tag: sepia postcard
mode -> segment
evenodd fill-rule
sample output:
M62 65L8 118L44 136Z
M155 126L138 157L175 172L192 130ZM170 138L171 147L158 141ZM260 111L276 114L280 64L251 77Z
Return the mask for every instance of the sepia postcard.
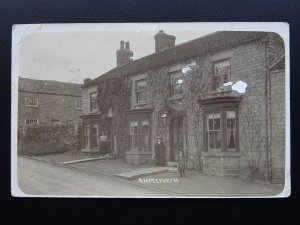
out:
M21 24L12 26L12 53L11 194L16 197L163 198L270 198L287 197L291 194L290 173L290 150L289 25L285 23L225 23L132 23L88 24Z

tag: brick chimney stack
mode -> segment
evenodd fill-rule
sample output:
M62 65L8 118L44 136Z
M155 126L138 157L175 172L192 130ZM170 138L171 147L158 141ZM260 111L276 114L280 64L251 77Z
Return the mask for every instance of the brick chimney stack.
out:
M83 80L83 83L86 84L92 80L91 78L87 78Z
M175 36L166 34L163 30L159 30L159 32L154 36L155 40L155 51L156 53L162 51L167 48L174 47L175 45L175 41L176 37Z
M122 39L120 42L120 50L119 48L116 52L117 60L117 66L119 66L129 62L132 61L133 53L134 52L130 50L130 43L128 42L125 43L126 47L126 49L124 49L124 42Z

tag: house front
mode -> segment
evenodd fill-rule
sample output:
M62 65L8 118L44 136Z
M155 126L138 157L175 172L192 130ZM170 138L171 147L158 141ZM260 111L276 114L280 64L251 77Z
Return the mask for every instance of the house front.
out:
M77 127L81 122L80 116L82 112L81 88L81 84L44 80L38 80L19 77L18 102L18 128L20 135L24 136L26 126L32 124L39 124L42 122L55 123L59 123L63 121L72 121Z
M99 134L104 133L108 136L112 153L125 158L128 163L135 164L151 163L154 156L154 145L157 137L161 136L166 147L166 157L168 162L174 162L179 151L185 151L188 168L202 169L205 174L225 176L247 176L252 173L260 173L280 183L284 178L285 128L284 94L285 71L284 64L284 46L282 40L277 34L261 32L218 32L175 46L175 37L160 30L155 36L155 53L139 59L132 61L133 53L130 49L129 42L120 41L120 47L117 51L117 67L93 80L86 79L83 86L83 114L82 151L99 151Z

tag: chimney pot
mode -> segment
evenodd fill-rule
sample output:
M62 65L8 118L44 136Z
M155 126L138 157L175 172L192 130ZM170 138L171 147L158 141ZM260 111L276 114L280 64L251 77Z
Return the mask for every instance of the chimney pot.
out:
M117 60L117 66L119 66L132 61L133 53L130 49L129 41L125 43L122 39L122 41L120 41L120 50L119 48L116 52ZM124 49L124 42L126 45L126 49Z
M128 42L124 43L126 44L126 50L130 50L130 43Z
M124 41L122 39L120 42L120 49L124 49Z

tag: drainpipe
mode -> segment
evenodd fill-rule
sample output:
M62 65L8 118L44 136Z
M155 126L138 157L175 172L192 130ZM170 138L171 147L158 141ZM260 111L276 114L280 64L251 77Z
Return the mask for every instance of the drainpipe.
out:
M269 114L268 110L269 106L269 98L270 94L269 90L270 86L269 76L268 59L268 40L263 40L263 41L265 45L265 108L265 116L266 124L265 122L266 136L266 170L265 168L266 183L269 183L269 142L269 125L268 127L269 121Z

